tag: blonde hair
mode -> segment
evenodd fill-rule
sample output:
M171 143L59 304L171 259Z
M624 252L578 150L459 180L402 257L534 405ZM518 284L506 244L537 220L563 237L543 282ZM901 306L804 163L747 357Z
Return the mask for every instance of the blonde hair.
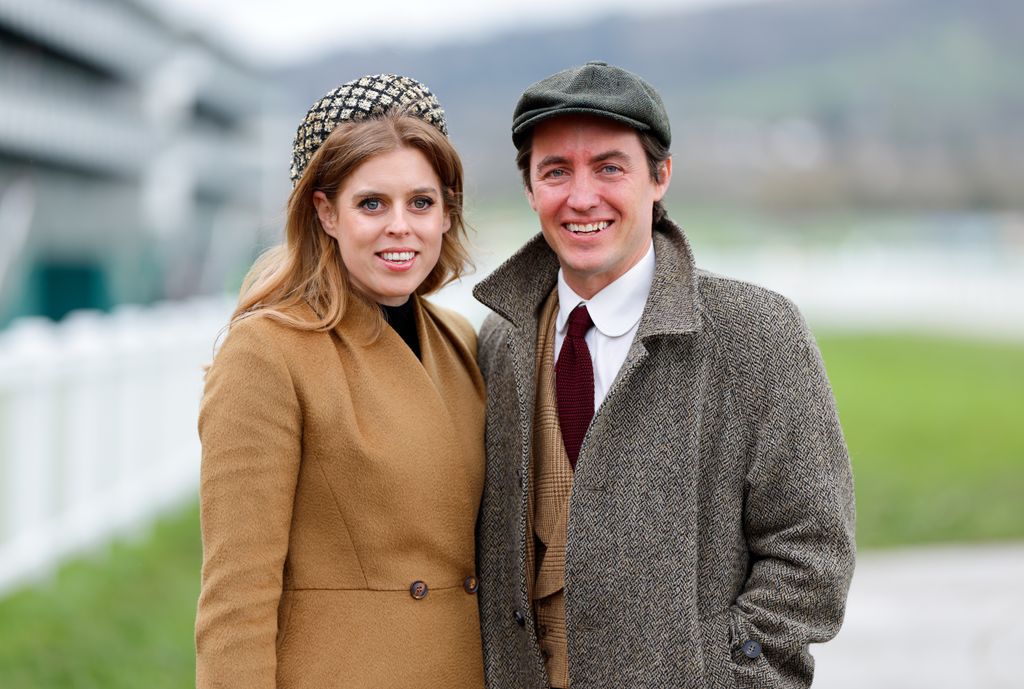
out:
M323 192L333 203L345 178L370 158L402 148L411 148L422 152L440 179L444 209L450 221L450 229L443 235L439 261L416 290L416 294L428 294L459 278L470 265L465 239L463 212L463 170L459 156L446 136L433 126L418 118L398 113L391 113L378 118L338 124L312 157L288 199L284 243L268 250L258 258L244 280L230 325L247 316L261 314L297 329L323 331L335 328L344 318L350 297L372 304L372 300L352 287L336 241L323 230L312 198L316 191ZM303 315L302 305L308 305L316 315L312 318ZM383 318L378 314L377 334L383 326Z

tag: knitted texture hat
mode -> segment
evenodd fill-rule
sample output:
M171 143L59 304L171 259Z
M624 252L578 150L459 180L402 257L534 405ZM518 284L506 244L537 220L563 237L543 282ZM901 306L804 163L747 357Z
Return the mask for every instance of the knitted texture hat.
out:
M293 189L297 184L310 160L323 142L338 124L380 117L394 110L419 118L432 125L447 136L445 114L436 97L427 86L412 78L393 74L378 74L365 76L348 82L330 91L312 105L297 130L293 145L290 175Z
M662 100L654 88L642 78L626 70L596 60L581 66L563 70L532 85L525 90L515 108L512 130L514 144L519 148L532 128L545 119L568 114L587 114L613 119L641 131L650 131L660 143L668 147L671 142L670 122Z

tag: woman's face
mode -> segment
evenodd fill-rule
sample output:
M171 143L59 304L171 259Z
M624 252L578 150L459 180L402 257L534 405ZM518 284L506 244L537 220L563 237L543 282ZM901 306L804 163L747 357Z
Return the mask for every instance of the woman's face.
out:
M331 201L321 192L314 192L314 201L322 226L338 243L345 267L354 287L378 303L394 306L403 304L434 268L439 258L443 235L450 227L451 221L444 207L441 182L425 155L417 149L404 147L369 159L354 170L343 182L335 199Z

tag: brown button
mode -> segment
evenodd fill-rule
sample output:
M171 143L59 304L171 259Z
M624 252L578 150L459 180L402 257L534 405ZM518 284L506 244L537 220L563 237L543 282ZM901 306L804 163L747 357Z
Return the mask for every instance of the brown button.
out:
M409 591L411 596L416 600L420 600L426 597L429 591L427 584L423 581L417 580L411 584Z
M466 578L463 583L464 590L469 594L474 594L478 591L479 585L479 581L476 577L471 575Z

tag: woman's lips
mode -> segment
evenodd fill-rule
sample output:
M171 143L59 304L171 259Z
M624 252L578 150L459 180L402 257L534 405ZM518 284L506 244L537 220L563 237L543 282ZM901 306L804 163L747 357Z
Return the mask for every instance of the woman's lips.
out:
M401 249L403 250L387 250L379 252L375 254L389 270L399 272L407 270L413 266L419 253L412 250Z

